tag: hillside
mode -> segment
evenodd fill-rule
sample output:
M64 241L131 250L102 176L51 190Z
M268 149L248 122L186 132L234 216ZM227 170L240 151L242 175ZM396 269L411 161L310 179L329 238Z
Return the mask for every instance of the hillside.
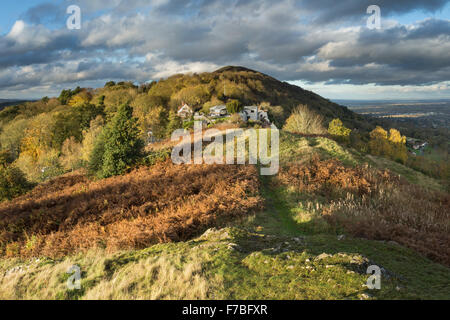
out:
M170 106L179 105L180 101L184 101L197 109L201 109L205 103L212 102L212 105L224 102L228 99L237 99L246 105L266 103L270 105L269 109L278 117L281 124L288 117L293 108L301 104L306 104L318 113L322 115L328 120L339 117L353 127L361 126L363 122L362 118L346 108L338 105L312 92L279 80L259 72L242 67L228 66L211 73L205 73L189 75L175 75L157 83L150 89L149 94L158 96L167 101ZM282 106L282 111L276 109L277 106Z
M0 299L412 299L450 299L450 198L447 179L448 163L442 163L437 179L408 167L405 137L396 129L373 128L364 118L313 93L243 67L227 67L211 73L178 75L140 86L127 82L107 82L103 88L63 90L60 96L8 107L0 112ZM205 113L211 106L237 98L242 104L261 104L279 128L279 173L273 176L260 175L261 163L241 165L175 165L170 158L175 142L169 140L173 130L183 127L192 132L193 119L183 121L175 114L183 101ZM207 125L221 135L225 129L259 129L263 122L246 122L235 115ZM375 265L381 269L382 283L380 290L369 290L367 269ZM70 276L67 271L73 264L81 268L81 290L70 290L66 284ZM310 134L310 125L300 125L310 117L317 120L320 134ZM293 110L298 104L307 104L308 108ZM157 141L149 143L149 130Z
M0 205L2 220L2 243L7 243L0 261L0 297L7 299L252 299L449 299L450 278L450 253L446 245L449 241L448 196L438 191L429 191L429 187L441 189L439 183L432 181L422 187L398 179L397 170L410 170L386 159L380 171L376 157L367 157L325 138L307 138L282 132L280 151L283 170L276 177L259 177L253 166L187 166L175 167L162 158L149 167L145 166L120 177L94 182L86 178L83 172L69 174L42 185L29 194ZM367 266L374 264L382 267L382 290L369 290L365 287ZM80 266L83 273L81 290L70 291L65 285L68 276L65 272L73 264ZM412 181L428 181L419 173L411 170L408 176ZM373 207L363 202L368 194ZM414 189L415 196L412 200L409 195ZM355 212L365 213L359 218Z

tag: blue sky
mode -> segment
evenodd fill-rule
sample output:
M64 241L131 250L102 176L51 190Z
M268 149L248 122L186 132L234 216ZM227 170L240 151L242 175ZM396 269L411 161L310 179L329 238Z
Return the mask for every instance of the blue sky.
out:
M291 1L247 0L243 1L195 0L23 0L19 1L3 0L0 15L0 98L36 98L46 95L57 95L61 89L79 86L101 87L107 80L129 80L140 82L155 80L175 73L212 71L226 65L240 65L257 70L316 92L330 99L435 99L450 98L450 1L442 0L415 1L411 0L387 1L341 0ZM71 4L79 5L82 11L82 30L67 30L65 9ZM366 26L367 15L365 11L369 4L378 4L381 9L381 30L369 30Z

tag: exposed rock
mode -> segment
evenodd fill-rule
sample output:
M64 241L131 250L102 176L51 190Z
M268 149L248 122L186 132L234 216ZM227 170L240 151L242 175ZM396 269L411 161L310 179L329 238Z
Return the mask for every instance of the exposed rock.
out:
M324 253L321 254L315 258L315 261L318 261L331 257L331 255Z

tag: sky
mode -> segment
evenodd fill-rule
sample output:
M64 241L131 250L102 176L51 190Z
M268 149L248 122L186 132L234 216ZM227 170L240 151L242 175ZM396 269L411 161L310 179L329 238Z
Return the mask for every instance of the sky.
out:
M268 74L280 80L292 83L331 99L383 100L398 99L450 99L450 0L339 0L277 0L42 0L2 0L0 14L0 99L34 99L46 96L57 96L62 89L77 87L100 87L110 80L142 83L166 77L178 73L213 71L227 65L242 66ZM81 11L81 29L67 29L67 8L71 5L78 5ZM371 15L366 12L369 5L378 5L381 13L379 29L368 28L367 21Z

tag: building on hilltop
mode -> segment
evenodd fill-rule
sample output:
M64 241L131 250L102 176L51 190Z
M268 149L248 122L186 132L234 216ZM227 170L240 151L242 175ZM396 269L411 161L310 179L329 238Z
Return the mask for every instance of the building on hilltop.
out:
M188 105L184 103L177 112L179 117L183 119L188 119L192 117L194 113L191 107Z
M216 118L219 117L223 117L228 115L228 111L227 110L226 105L217 105L210 108L210 117Z
M245 106L242 112L240 113L239 113L243 121L247 122L248 121L260 121L264 123L270 123L269 117L267 112L263 110L260 110L258 106Z

